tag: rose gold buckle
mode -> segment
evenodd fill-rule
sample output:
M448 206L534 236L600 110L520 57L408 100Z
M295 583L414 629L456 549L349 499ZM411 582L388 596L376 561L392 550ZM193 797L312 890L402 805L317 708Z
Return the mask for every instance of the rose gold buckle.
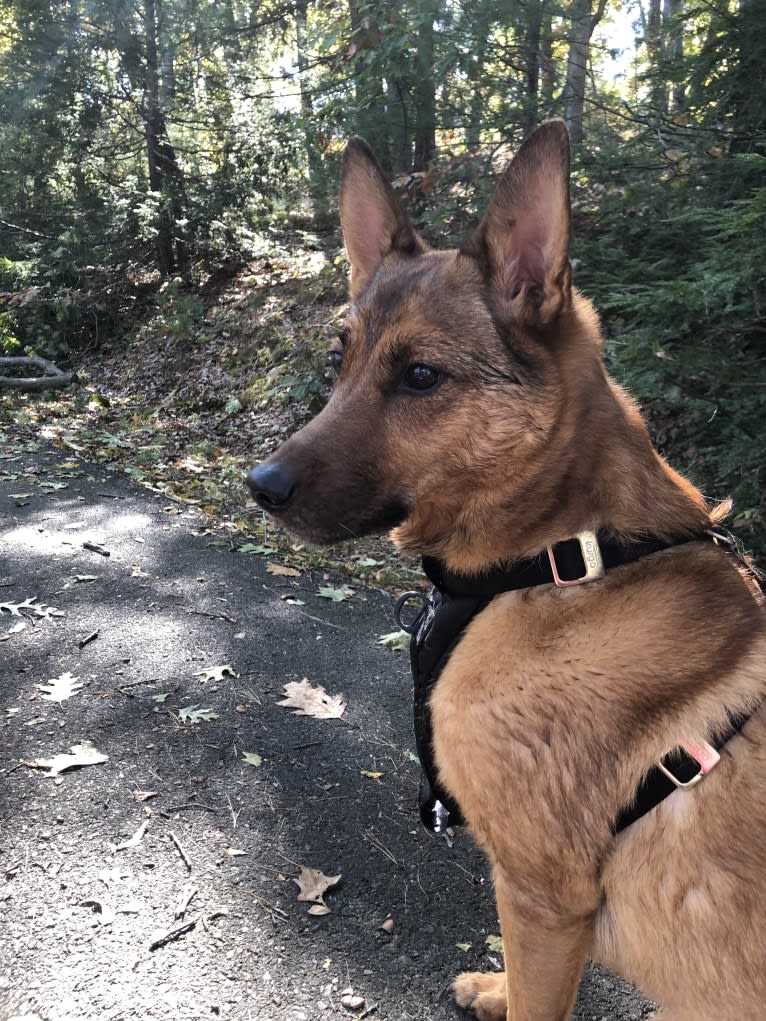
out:
M552 546L547 547L548 556L550 561L554 581L557 586L563 588L582 584L601 579L605 576L605 570L597 537L594 531L582 531L572 538L579 543L583 561L585 566L585 573L579 578L567 580L561 578L558 571Z
M678 778L665 766L661 760L657 763L662 772L673 782L676 787L682 790L687 790L693 787L720 762L720 755L708 742L698 743L680 743L679 746L693 759L699 764L699 771L689 781L683 781Z

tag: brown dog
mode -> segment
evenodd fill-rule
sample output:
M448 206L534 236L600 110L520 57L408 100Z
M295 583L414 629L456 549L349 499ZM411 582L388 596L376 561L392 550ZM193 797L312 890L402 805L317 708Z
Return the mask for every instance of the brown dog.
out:
M259 502L299 535L321 544L390 527L398 546L437 559L444 571L468 581L539 555L561 541L580 535L586 569L595 549L596 564L583 585L544 583L495 595L466 628L433 690L430 704L438 776L492 862L507 973L465 974L454 985L458 1001L486 1021L563 1021L569 1016L587 956L604 961L662 1004L663 1021L762 1021L766 1014L766 712L760 707L766 685L766 620L758 587L723 545L709 540L715 517L699 492L656 454L634 403L604 374L597 317L590 303L572 287L569 258L568 141L563 123L550 121L529 137L499 182L486 214L471 240L459 251L434 252L417 236L365 142L351 140L344 158L340 213L351 266L351 310L332 357L340 376L327 408L250 475L249 484ZM696 785L672 793L617 833L616 820L632 803L645 773L681 744L691 751L696 774L716 761L707 741L720 745L720 762ZM623 547L639 554L600 571L598 551Z

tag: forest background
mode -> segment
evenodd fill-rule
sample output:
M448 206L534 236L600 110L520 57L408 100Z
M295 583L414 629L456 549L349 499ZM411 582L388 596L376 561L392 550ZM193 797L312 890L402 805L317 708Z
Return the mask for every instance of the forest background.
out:
M358 132L369 140L426 238L441 244L458 241L476 221L497 173L531 127L550 116L564 116L573 141L574 279L603 313L609 370L638 397L662 452L712 498L734 497L733 527L753 550L766 554L766 507L763 468L766 426L766 8L764 0L646 0L624 5L607 0L342 0L0 0L0 355L38 354L78 373L67 389L23 391L17 381L0 396L0 439L55 440L216 513L236 535L254 529L244 510L243 472L324 402L330 387L324 352L344 304L346 267L337 220L338 161L347 135ZM388 568L374 557L355 555L354 568L382 581Z

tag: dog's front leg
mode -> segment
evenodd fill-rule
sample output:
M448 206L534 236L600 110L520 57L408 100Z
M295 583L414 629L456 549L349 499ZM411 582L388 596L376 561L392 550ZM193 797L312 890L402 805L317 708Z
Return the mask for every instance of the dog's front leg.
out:
M566 1021L570 1016L576 997L579 983L592 942L593 916L576 916L556 905L531 899L528 890L520 896L518 882L509 881L500 869L495 869L495 881L498 911L502 933L506 972L502 974L467 973L458 977L454 989L458 1003L473 1010L481 1021Z

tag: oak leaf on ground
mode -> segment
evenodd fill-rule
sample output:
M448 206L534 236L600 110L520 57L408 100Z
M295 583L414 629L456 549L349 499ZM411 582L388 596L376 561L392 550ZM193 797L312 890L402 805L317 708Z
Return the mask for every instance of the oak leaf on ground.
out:
M285 707L294 708L294 714L311 716L316 718L325 719L338 718L343 715L346 705L342 695L329 695L322 686L313 686L306 677L299 682L289 682L284 685L285 698L276 704Z

